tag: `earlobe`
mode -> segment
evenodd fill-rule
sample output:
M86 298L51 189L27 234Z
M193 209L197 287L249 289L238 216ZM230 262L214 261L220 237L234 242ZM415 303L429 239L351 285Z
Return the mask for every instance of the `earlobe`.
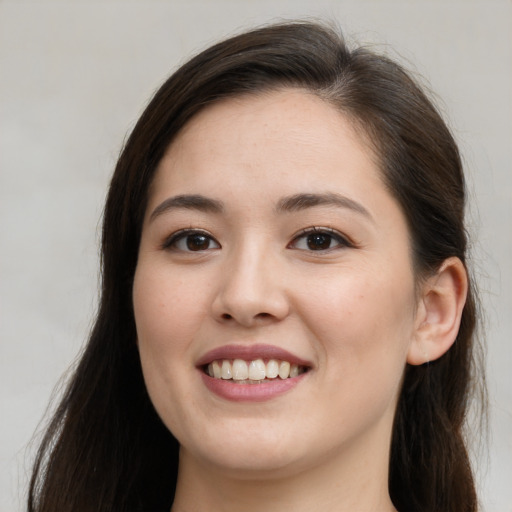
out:
M420 365L437 359L449 350L457 336L463 309L466 299L468 285L467 272L459 258L451 257L444 261L438 271L423 283L416 316L416 322L414 336L408 352L407 362L412 365Z

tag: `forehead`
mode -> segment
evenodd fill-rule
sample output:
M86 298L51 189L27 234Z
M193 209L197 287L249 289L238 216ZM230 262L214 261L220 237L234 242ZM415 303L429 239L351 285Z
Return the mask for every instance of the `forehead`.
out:
M350 167L362 176L365 170L380 178L378 160L373 150L351 120L328 102L306 91L294 89L287 89L226 99L206 107L190 120L178 134L167 150L158 168L151 192L155 191L164 174L177 185L191 181L200 169L202 180L210 178L218 181L236 171L237 177L242 173L256 180L283 177L290 173L298 180L309 176L311 182L316 178L330 182L334 171Z
M223 137L229 133L232 137L242 139L249 130L253 137L264 137L276 141L295 139L300 143L320 145L324 142L328 145L343 131L344 138L348 138L357 145L365 146L364 150L372 153L372 148L365 143L363 130L356 130L358 124L354 122L331 103L308 91L294 88L290 89L280 89L254 94L248 94L224 99L207 106L201 110L186 123L168 149L168 152L193 138L196 145L199 137L209 135L200 142L204 145L210 141L218 143L218 139L211 138L216 134ZM338 144L343 141L337 139Z

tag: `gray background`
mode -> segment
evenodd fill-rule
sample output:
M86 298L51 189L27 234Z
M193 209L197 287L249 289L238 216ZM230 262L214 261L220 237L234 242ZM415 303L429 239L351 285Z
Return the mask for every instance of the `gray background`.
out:
M512 2L508 0L420 1L230 0L60 2L41 0L37 2L0 0L0 433L0 512L19 511L36 442L31 440L57 382L75 358L86 337L96 305L99 223L107 182L126 133L134 123L150 95L177 64L214 41L248 27L280 18L312 16L337 20L349 36L372 44L402 60L429 81L462 149L470 183L470 229L474 237L474 261L485 304L491 410L490 437L478 462L478 478L485 512L512 512L512 322L512 157Z

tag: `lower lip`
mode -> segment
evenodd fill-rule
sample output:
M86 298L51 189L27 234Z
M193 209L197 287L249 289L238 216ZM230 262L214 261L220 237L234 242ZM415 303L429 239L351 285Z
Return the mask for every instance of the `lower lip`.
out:
M239 384L231 379L228 380L213 378L201 371L203 381L208 389L215 394L223 398L231 401L246 402L260 402L270 400L291 390L300 383L307 373L304 373L296 377L284 379L277 378L270 380L265 380L260 383L254 384Z

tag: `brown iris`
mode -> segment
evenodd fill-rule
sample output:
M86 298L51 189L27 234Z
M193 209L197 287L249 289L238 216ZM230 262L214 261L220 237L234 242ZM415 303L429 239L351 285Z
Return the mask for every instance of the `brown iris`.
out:
M325 250L330 248L332 236L324 233L314 233L307 236L307 245L310 250Z
M198 251L207 250L210 245L210 241L211 241L209 237L203 234L198 233L187 236L186 242L187 248L191 251Z

